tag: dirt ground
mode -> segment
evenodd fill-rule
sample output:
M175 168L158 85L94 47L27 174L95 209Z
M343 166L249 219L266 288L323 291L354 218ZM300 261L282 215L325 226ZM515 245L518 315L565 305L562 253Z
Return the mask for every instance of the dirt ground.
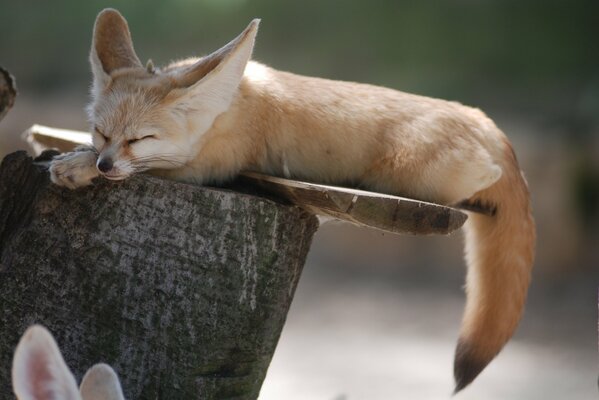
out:
M402 260L384 259L393 253L393 249L416 245L435 247L459 244L459 234L448 238L428 238L390 237L358 228L325 225L316 236L284 330L260 396L260 400L328 400L449 399L453 388L452 369L453 356L464 300L460 282L464 274L459 250L448 256L448 266L425 265L428 261L402 263ZM599 397L597 386L597 281L583 276L568 275L556 282L539 277L532 285L526 314L514 338L473 384L454 398L459 399L514 400L591 399ZM367 254L342 245L349 238L361 237L369 243ZM332 246L330 237L345 236ZM369 257L377 257L376 265L366 262ZM339 246L346 247L343 255Z

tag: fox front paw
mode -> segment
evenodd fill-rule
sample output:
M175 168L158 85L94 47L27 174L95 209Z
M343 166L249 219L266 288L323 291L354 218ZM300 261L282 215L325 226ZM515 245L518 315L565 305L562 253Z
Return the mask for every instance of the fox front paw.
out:
M90 185L93 179L99 175L96 165L97 155L95 151L90 150L86 151L78 151L66 153L54 157L50 164L49 168L51 181L57 185L66 187L70 189L75 189L79 187Z

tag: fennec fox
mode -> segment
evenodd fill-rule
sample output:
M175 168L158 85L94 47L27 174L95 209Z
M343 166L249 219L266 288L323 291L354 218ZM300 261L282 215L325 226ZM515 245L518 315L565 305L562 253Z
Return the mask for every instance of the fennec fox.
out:
M123 400L124 398L118 377L112 368L105 364L96 364L86 372L78 390L74 376L68 368L53 337L48 330L37 324L27 329L21 338L14 355L12 371L12 382L14 392L18 400Z
M88 109L93 131L93 150L68 153L54 160L50 168L52 180L57 184L73 188L89 184L97 175L117 181L146 170L178 180L216 183L228 180L244 169L327 184L350 183L356 187L473 209L486 210L486 215L472 212L466 224L467 301L456 351L454 370L457 392L469 384L498 353L512 335L523 312L534 254L535 229L529 203L528 189L509 141L483 112L457 103L408 94L383 87L300 76L276 70L250 60L259 23L256 19L234 40L208 56L176 62L161 69L142 65L134 50L126 20L116 10L106 9L99 14L95 24L90 58L93 74L92 99Z

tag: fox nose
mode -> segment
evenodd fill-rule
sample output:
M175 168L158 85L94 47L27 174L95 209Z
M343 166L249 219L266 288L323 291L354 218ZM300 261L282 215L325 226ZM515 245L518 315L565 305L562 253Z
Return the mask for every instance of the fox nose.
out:
M97 166L100 172L106 173L106 172L110 171L113 167L113 163L111 159L109 158L104 158L100 160L99 159Z

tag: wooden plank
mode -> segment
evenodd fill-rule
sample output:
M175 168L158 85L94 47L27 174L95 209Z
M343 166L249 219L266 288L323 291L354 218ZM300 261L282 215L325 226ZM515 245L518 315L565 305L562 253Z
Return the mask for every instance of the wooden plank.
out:
M45 150L50 149L56 149L61 152L65 152L72 151L77 145L91 144L91 137L90 133L71 130L52 128L35 124L23 133L22 137L29 145L32 149L35 155L38 155Z
M463 225L467 218L466 214L454 208L412 199L366 191L305 182L270 176L254 172L243 172L237 181L243 186L249 186L256 194L265 194L301 207L315 214L331 217L362 226L366 226L389 232L419 235L438 234L449 234ZM70 151L77 145L91 143L91 136L87 133L46 127L34 124L23 136L37 154L48 148L55 148L62 152ZM235 189L240 187L234 184Z
M357 225L370 227L389 232L420 235L433 234L448 234L462 226L467 218L465 214L452 208L431 203L378 193L298 181L280 178L252 172L244 172L240 177L241 181L257 186L273 196L282 198L311 212L347 221Z

